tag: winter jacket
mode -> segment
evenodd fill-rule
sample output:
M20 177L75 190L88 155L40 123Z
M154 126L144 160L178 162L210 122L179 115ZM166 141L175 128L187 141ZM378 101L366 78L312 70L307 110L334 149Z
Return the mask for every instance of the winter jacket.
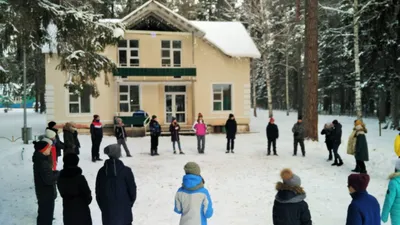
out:
M57 195L56 187L56 183L58 175L58 171L53 171L51 166L49 162L49 157L44 155L37 151L35 151L32 158L33 166L34 179L35 189L36 196L38 201L45 201L53 199L56 199Z
M235 119L231 120L233 119L228 119L226 122L225 126L226 134L226 138L231 139L235 139L237 130L237 123Z
M398 135L397 136L394 143L394 149L397 156L400 157L400 134Z
M102 214L102 219L103 225L122 225L131 224L133 220L132 212L132 208L135 201L137 188L132 170L128 167L124 165L122 161L118 159L109 159L105 161L103 168L102 166L98 172L96 180L96 199Z
M325 128L321 131L321 135L325 135L325 143L333 143L334 138L333 129L334 128Z
M171 122L169 129L169 130L171 134L171 141L174 142L179 141L180 139L179 135L180 129L180 127L178 123L175 125L174 126Z
M365 134L362 128L362 126L357 126L356 129L356 137L355 152L355 156L356 160L365 161L369 161L369 157L368 146Z
M391 218L391 223L392 225L396 225L400 224L400 173L398 172L390 175L389 178L390 179L382 211L382 214L381 218L383 222L387 222L388 221L389 213Z
M77 167L73 167L69 168L65 168L61 170L60 175L58 179L57 186L60 194L63 200L63 219L64 225L91 225L92 223L91 214L89 206L92 201L91 191L85 178L82 174L81 168Z
M54 131L56 133L55 142L56 156L57 156L56 158L60 156L61 156L61 150L64 149L64 144L60 139L58 133L58 129L54 128L51 128L47 127L46 130L48 129Z
M116 125L115 130L115 136L117 139L118 140L126 139L127 135L126 134L125 126L123 125Z
M199 121L201 122L196 121L193 126L192 128L196 133L197 136L205 136L207 132L207 125L203 122L205 121Z
M213 212L212 201L208 191L204 186L204 181L202 177L197 175L188 174L183 176L183 180L182 187L178 189L175 198L175 204L174 211L182 216L181 217L179 225L207 225L207 219L212 218Z
M340 144L341 143L342 133L342 125L339 123L335 124L334 124L332 136L333 136L333 142L337 144Z
M304 200L306 197L304 190L300 187L295 187L287 185L281 182L277 182L276 189L278 192L275 197L273 208L273 225L312 225L311 215L309 210L308 205Z
M65 129L65 127L63 131L64 145L64 155L67 154L74 153L76 154L75 148L76 148L74 135L73 133L74 131L69 129Z
M103 130L102 123L98 121L93 121L90 126L90 130L92 142L102 140L103 136Z
M151 120L149 124L150 134L152 136L160 136L161 134L161 127L157 120Z
M348 208L347 215L346 225L381 225L380 212L380 206L376 198L365 191L357 192L350 194L353 199L351 203Z
M305 136L305 129L303 123L297 123L293 126L292 130L294 137L294 139L299 140L304 140Z
M80 154L80 150L79 150L81 147L80 142L78 138L78 134L77 130L74 130L73 134L75 143L75 153L79 155Z
M275 124L268 123L267 127L266 128L266 135L268 140L277 140L275 139L279 138L279 133L278 126Z

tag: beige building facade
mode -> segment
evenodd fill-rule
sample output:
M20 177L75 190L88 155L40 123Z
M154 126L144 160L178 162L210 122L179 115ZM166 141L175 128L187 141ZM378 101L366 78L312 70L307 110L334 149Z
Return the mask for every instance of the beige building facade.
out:
M259 58L260 54L244 26L239 22L211 22L189 21L159 3L155 1L149 1L139 8L124 18L116 21L124 23L126 27L123 40L119 42L117 46L108 46L104 53L107 57L116 63L119 68L112 75L110 87L104 84L104 77L98 78L97 84L101 95L97 98L90 97L90 90L86 90L80 95L70 92L64 85L67 79L66 73L55 69L60 59L48 55L49 49L42 50L46 55L46 88L47 120L62 123L73 121L79 124L90 124L93 114L99 114L103 124L113 124L115 115L128 120L135 111L142 110L150 115L157 115L160 124L169 124L174 116L180 124L193 124L199 112L203 114L204 119L209 126L216 127L224 125L230 113L235 115L239 128L244 131L249 129L250 115L250 62L252 58Z

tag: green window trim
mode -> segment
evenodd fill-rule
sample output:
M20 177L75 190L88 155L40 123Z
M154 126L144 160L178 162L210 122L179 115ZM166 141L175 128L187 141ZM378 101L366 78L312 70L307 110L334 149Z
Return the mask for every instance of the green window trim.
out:
M125 68L119 67L113 72L113 76L179 76L183 77L190 76L196 76L197 72L196 68Z

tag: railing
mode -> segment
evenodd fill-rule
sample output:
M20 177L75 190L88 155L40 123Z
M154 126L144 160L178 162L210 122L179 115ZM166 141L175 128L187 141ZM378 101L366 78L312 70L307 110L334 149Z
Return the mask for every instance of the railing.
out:
M145 131L145 135L147 131L146 130L147 125L149 124L151 120L150 121L150 116L148 116L143 122L144 129ZM149 113L148 115L150 115Z

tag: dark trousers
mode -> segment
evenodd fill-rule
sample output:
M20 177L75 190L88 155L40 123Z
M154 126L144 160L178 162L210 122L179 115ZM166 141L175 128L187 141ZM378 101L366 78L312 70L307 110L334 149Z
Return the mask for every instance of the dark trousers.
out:
M271 143L273 147L273 152L276 153L276 139L268 139L268 154L272 153L271 152Z
M324 142L326 143L327 150L329 151L329 155L332 155L333 143L332 141L328 141Z
M38 203L38 208L37 225L52 225L53 221L54 210L55 204L55 199L50 199L46 200L39 200Z
M333 151L335 159L335 161L338 160L340 161L341 159L340 155L338 153L338 149L341 143L339 142L334 142L333 145Z
M304 140L302 139L294 139L294 155L297 155L297 150L298 144L300 144L301 150L303 155L305 155L305 151Z
M92 142L92 147L91 151L92 155L92 159L99 159L100 157L99 153L100 149L100 145L102 140L102 138L96 138L98 139L93 139Z
M359 168L359 172L362 173L366 173L366 167L365 162L360 160L356 160L357 166Z
M151 149L152 153L153 151L157 152L158 148L159 138L158 136L151 136Z
M230 150L234 150L234 139L230 138L227 138L227 150L229 151Z

